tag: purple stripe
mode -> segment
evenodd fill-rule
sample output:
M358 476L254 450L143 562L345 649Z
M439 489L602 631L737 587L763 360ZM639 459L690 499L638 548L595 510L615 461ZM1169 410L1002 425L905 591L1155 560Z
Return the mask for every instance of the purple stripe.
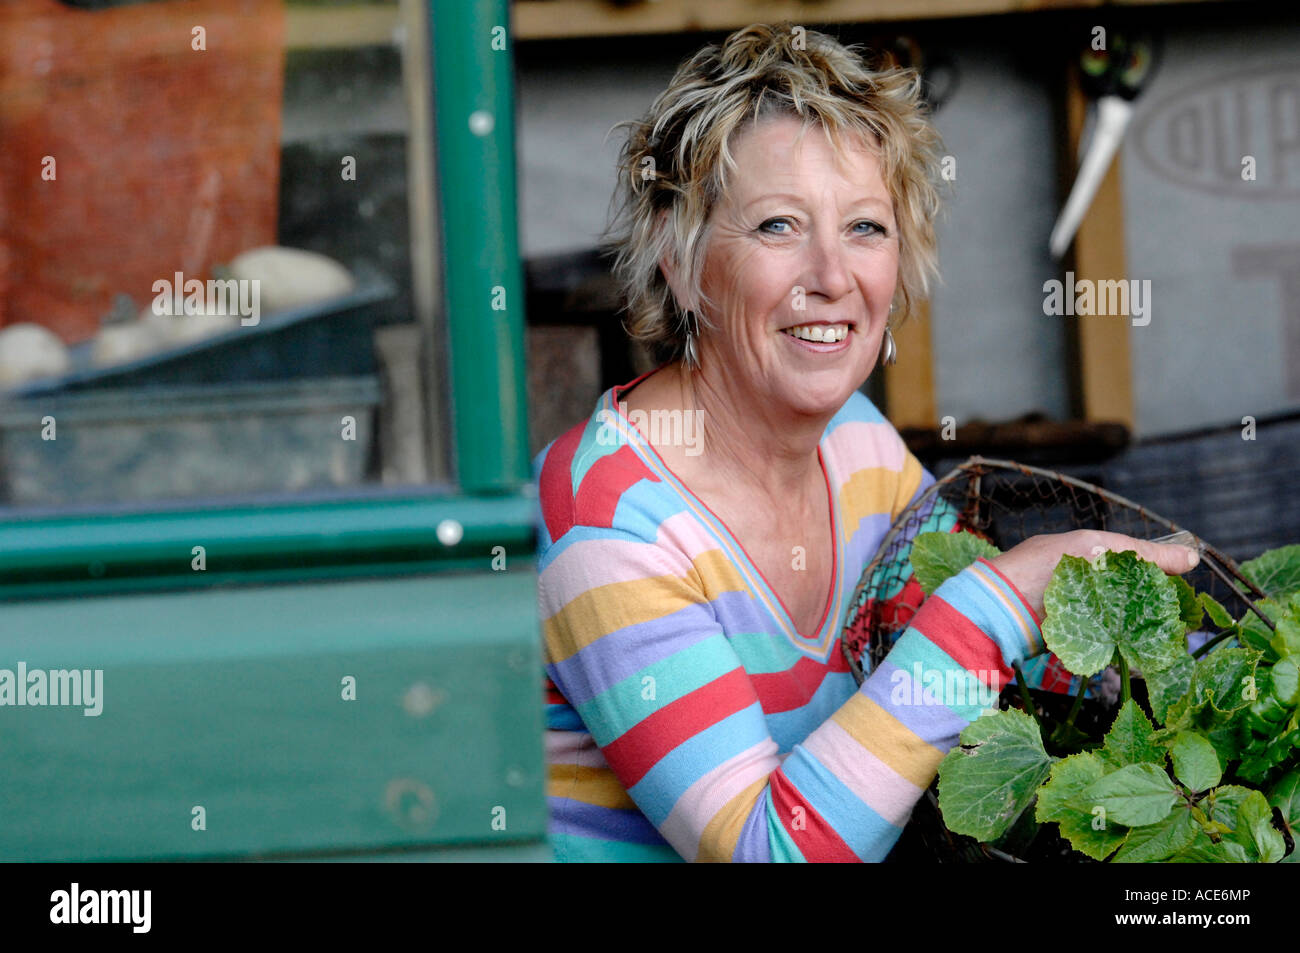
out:
M668 845L666 841L644 815L638 811L597 806L567 798L547 797L550 813L548 827L549 832L556 834L568 834L585 837L632 843L652 845Z
M770 846L768 830L768 807L770 800L770 787L765 787L745 821L732 856L732 862L746 862L767 863L771 862Z
M924 690L924 685L915 688L910 673L891 662L887 656L876 671L866 680L860 690L914 734L930 743L937 739L955 738L970 723L941 703L928 704L933 695ZM906 694L907 703L900 705L891 702L891 696L895 690ZM923 704L911 704L914 690L928 702ZM901 680L893 673L901 673Z
M852 531L846 551L846 563L848 567L864 568L874 556L881 540L891 525L889 513L879 513L860 518L857 528ZM852 582L855 586L858 580L854 578Z
M775 638L772 628L774 620L758 612L753 600L746 592L727 592L719 595L713 602L688 605L670 615L620 629L603 636L565 660L547 666L547 672L572 705L578 706L641 671L711 637L730 632L761 632Z
M788 644L784 631L776 620L745 590L720 593L712 602L719 621L727 633L766 634L784 644ZM792 649L793 654L791 664L803 655Z
M612 686L645 668L720 633L708 604L693 604L669 615L614 631L601 637L565 660L547 666L547 672L572 705L579 706Z

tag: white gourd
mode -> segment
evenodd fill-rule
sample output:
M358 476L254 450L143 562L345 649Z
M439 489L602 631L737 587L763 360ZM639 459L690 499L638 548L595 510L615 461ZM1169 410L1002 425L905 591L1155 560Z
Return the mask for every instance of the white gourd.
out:
M162 330L143 321L130 321L125 323L109 324L101 327L94 340L91 351L91 363L97 367L109 366L134 360L155 352L167 346L167 340Z
M271 314L336 298L354 290L355 282L349 270L332 258L315 252L278 246L266 246L242 252L228 264L228 276L237 280L259 280L260 311L264 314Z
M70 363L66 346L58 336L43 326L27 322L21 322L0 329L0 388L10 388L31 379L67 373Z
M223 334L241 326L241 317L237 314L208 313L204 311L191 312L175 315L157 314L149 307L141 312L138 323L148 325L153 335L167 346L179 346L219 334Z

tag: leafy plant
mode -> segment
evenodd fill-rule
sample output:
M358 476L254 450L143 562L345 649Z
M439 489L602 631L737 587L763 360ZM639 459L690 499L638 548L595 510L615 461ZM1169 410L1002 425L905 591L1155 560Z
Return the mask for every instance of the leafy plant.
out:
M1010 831L1035 821L1034 839L1053 824L1074 851L1100 862L1296 862L1291 830L1300 824L1300 546L1288 546L1245 563L1241 570L1269 596L1259 606L1277 626L1273 629L1251 611L1236 621L1220 603L1130 552L1103 552L1094 560L1064 555L1044 592L1044 641L1070 671L1085 678L1069 714L1056 721L1040 712L1023 685L1020 693L1030 714L1013 708L986 713L968 726L939 767L939 807L948 830L992 845L1005 844ZM972 534L924 533L915 540L911 559L921 585L928 592L978 557L996 555L998 550ZM1104 733L1082 731L1074 723L1089 678L1112 664L1121 673L1121 705ZM1187 637L1207 618L1220 633L1190 654ZM1132 692L1138 674L1145 685L1146 711Z

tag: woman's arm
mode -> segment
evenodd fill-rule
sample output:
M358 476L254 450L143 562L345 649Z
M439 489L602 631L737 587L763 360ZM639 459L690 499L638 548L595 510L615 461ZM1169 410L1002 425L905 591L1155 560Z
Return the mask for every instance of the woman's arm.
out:
M611 768L642 812L684 859L725 861L882 860L896 841L902 826L962 728L980 714L1014 662L1042 649L1037 623L999 573L983 562L948 580L925 602L884 663L850 699L783 758L778 754L752 681L714 615L694 562L675 550L624 531L577 526L548 549L539 583L548 675L581 717ZM716 550L697 555L698 560L721 558ZM734 598L745 598L738 577Z

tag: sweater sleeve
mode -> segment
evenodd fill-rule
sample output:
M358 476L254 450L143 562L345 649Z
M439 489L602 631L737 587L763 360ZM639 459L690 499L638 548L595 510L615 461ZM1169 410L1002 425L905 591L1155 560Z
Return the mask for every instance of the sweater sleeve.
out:
M581 718L611 769L642 813L684 859L704 861L882 861L960 730L988 707L1014 662L1042 649L1037 623L1009 583L988 563L975 564L944 583L921 607L880 668L831 717L782 757L768 729L751 674L746 672L701 587L696 565L675 549L624 531L576 526L540 574L539 593L548 674Z

